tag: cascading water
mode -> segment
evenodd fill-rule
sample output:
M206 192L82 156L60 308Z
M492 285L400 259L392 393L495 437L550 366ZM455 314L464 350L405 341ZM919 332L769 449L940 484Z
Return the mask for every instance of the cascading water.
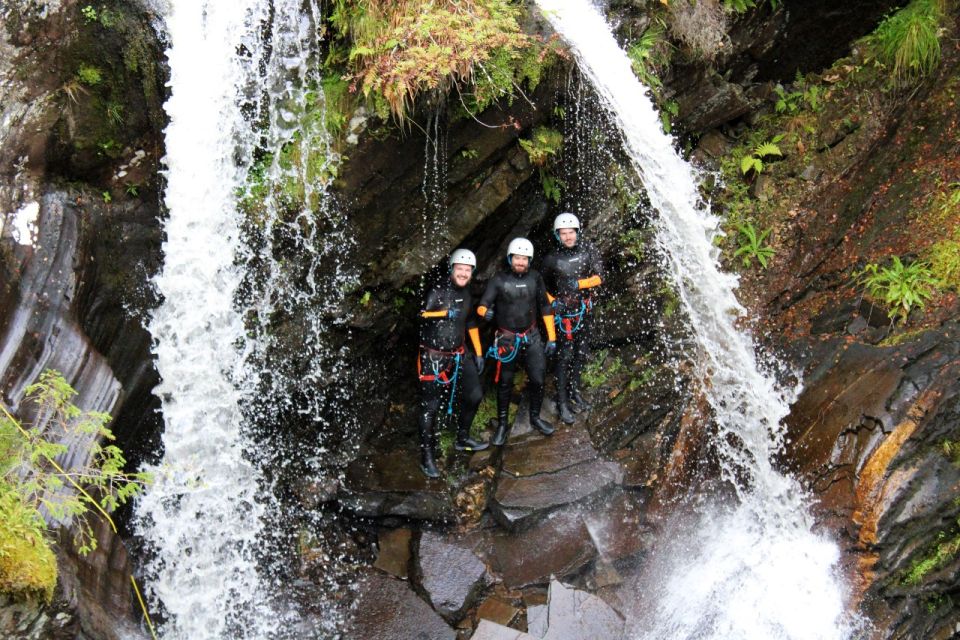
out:
M157 480L137 505L136 529L150 550L144 575L153 608L164 613L163 638L265 638L281 636L268 576L263 575L262 548L270 536L263 521L280 511L259 467L251 432L252 401L266 378L277 388L282 375L265 376L257 367L268 366L264 331L278 303L290 289L272 255L271 239L277 227L289 228L306 255L335 251L346 244L329 230L322 242L312 233L310 209L319 199L313 189L317 176L304 174L306 161L293 167L280 161L280 150L294 138L324 159L330 155L319 125L303 126L307 100L323 100L318 88L308 91L308 68L316 67L318 4L289 0L172 0L166 22L171 97L165 106L168 113L165 202L170 215L165 223L164 267L155 284L164 301L149 323L162 382L155 391L162 401L165 422L163 462L153 469ZM246 247L238 199L257 154L265 147L274 160L264 173L268 195L285 179L293 179L305 189L304 206L291 220L281 220L278 203L269 195L261 218L268 247ZM329 287L343 284L336 268L333 286L317 277L314 261L301 259L308 272L297 285L307 293L284 300L289 306L306 300L322 311L315 299L336 303L340 296L329 294ZM266 275L254 287L248 283L252 254L260 255ZM303 332L306 344L315 342L320 330ZM251 114L264 113L265 130Z
M738 504L707 515L686 532L685 555L666 561L670 575L653 596L655 603L636 627L638 638L744 638L755 639L847 638L851 632L844 613L844 591L835 570L839 554L834 543L813 533L806 496L796 481L773 468L772 458L782 445L782 423L795 390L781 388L759 368L751 336L734 325L743 310L734 295L736 277L720 272L713 242L719 222L708 213L698 193L696 172L677 154L671 138L662 132L657 112L599 11L587 0L536 0L544 15L571 46L580 65L621 128L625 146L658 214L657 239L690 322L698 348L698 375L718 432L715 440L725 478L738 491Z

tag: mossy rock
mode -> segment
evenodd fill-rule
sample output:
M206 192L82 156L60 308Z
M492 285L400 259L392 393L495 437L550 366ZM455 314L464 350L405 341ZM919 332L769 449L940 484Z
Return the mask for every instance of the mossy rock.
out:
M55 555L45 540L34 536L24 535L14 527L10 527L5 520L0 533L0 592L19 598L40 598L48 602L52 599L57 580L57 565Z

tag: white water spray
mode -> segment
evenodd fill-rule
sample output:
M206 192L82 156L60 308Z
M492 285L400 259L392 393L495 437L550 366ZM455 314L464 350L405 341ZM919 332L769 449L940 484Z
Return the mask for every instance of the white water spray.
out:
M716 443L725 476L738 491L739 505L701 521L688 532L687 554L673 562L650 617L638 625L639 638L844 639L851 633L844 623L843 589L834 569L839 555L834 543L812 533L806 498L797 482L773 469L772 458L782 445L782 424L795 390L782 389L759 369L751 336L734 325L744 311L734 295L736 277L720 272L714 241L719 221L708 213L698 193L696 171L678 155L671 138L662 132L658 114L601 14L586 0L536 0L546 17L571 46L582 68L621 128L626 148L658 214L657 239L690 322L698 347L698 378L712 409L717 431Z
M157 480L138 504L137 530L151 549L145 577L152 604L167 614L162 637L184 639L264 637L258 630L267 616L255 558L267 505L260 491L261 473L247 458L241 411L242 394L236 385L242 361L237 345L243 337L243 322L233 303L241 275L235 265L239 234L235 195L252 153L252 136L241 110L242 92L255 88L260 35L266 4L260 0L173 0L167 22L172 94L165 107L170 119L166 132L167 172L164 268L155 283L164 300L150 322L161 383L154 392L161 398L165 423L163 463L153 470Z

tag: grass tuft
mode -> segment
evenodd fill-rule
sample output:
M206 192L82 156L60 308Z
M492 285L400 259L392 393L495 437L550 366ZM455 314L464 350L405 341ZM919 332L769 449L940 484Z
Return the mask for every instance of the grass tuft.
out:
M913 0L909 5L889 16L882 22L868 40L873 46L879 60L892 70L894 80L899 86L913 83L932 74L939 65L941 57L940 37L946 13L944 0Z

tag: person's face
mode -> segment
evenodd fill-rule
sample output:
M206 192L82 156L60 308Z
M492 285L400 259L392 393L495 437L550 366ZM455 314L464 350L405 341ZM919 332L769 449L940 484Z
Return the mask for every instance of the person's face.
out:
M472 276L473 266L458 263L453 265L451 276L451 278L455 285L459 287L464 287L469 283Z
M558 229L558 235L561 243L564 247L571 248L577 243L577 230L573 228Z
M511 257L511 265L514 272L520 274L525 273L529 267L529 257L513 254Z

